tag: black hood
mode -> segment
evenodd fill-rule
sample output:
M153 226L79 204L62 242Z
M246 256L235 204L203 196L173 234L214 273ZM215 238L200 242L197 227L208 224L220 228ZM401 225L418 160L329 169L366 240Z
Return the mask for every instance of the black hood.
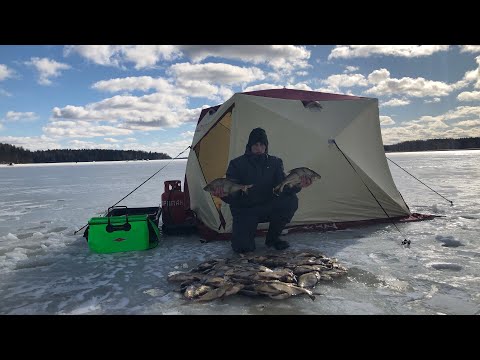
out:
M256 128L251 131L251 132L249 136L248 143L247 142L245 153L250 155L251 151L251 146L258 142L262 143L266 146L266 150L265 153L268 153L268 140L267 135L264 129L260 128Z

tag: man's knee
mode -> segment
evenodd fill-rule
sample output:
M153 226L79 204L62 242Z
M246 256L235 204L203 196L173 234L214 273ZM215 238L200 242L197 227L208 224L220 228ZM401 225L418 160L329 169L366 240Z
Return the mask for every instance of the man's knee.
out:
M287 213L295 213L295 212L298 208L298 197L294 194L290 194L288 195L282 195L277 198L277 201L274 207L274 211L281 211Z
M289 200L289 205L291 210L294 212L298 209L298 197L295 195L291 196L291 198L293 199Z

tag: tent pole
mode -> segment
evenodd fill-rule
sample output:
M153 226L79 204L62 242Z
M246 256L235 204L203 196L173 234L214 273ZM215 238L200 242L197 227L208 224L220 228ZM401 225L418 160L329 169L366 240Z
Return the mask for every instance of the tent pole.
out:
M399 229L395 223L391 218L383 207L373 193L368 187L363 180L353 165L339 147L334 139L329 139L328 141L329 143L333 143L341 153L350 165L359 177L362 182L367 189L388 218L392 223L404 239L401 244L406 246L409 247L411 243L411 241L406 239L406 238Z

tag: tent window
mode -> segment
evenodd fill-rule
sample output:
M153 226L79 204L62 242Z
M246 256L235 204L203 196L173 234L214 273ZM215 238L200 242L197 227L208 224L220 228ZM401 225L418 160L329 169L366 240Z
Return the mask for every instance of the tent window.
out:
M316 112L322 111L323 108L321 104L317 101L302 101L303 106L307 109L311 111L318 111Z
M206 181L208 183L213 180L224 176L227 170L230 144L230 138L232 111L229 111L213 126L194 148L196 154L201 168ZM221 200L214 197L214 201L218 209L221 205Z

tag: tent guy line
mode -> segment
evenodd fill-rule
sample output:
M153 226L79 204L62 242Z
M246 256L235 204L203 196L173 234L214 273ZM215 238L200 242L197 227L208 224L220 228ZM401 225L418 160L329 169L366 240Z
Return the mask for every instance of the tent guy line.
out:
M424 185L431 190L441 197L449 202L450 202L451 206L453 206L453 201L450 200L446 198L442 195L438 193L438 192L431 188L413 175L389 158L387 157L386 156L387 160L388 160L394 164L408 174Z
M186 149L181 152L174 158L166 164L156 172L139 185L133 190L125 196L110 207L108 209L110 209L114 207L129 196L147 182L151 179L167 166L174 160L176 159L182 154L190 148L192 146L188 146ZM74 236L75 235L81 230L87 226L89 225L87 224L86 224L74 232ZM108 210L104 213L107 214Z
M401 243L403 245L410 246L411 242L410 240L406 239L406 238L388 214L387 212L378 200L370 189L365 183L361 177L360 175L344 153L339 147L335 140L334 139L330 139L329 138L328 143L333 143L353 169L358 176L369 192L373 197L377 203L394 226L404 239Z

